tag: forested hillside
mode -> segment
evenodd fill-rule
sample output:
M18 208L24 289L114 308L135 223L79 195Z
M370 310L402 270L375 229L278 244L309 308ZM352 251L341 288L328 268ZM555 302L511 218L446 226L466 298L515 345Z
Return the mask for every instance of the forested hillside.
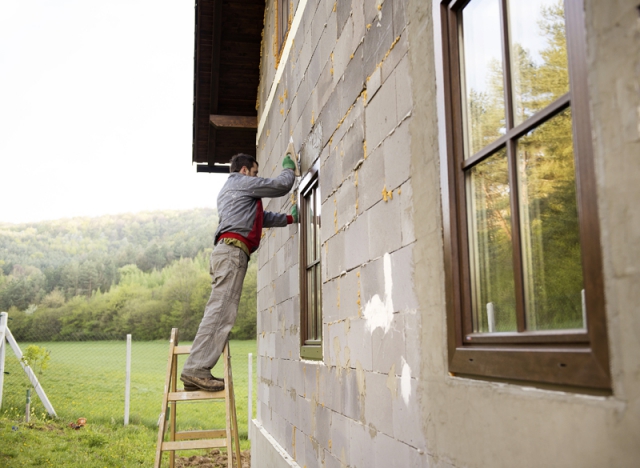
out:
M182 339L190 339L194 336L210 291L208 259L217 222L217 213L211 209L196 209L187 211L167 211L86 218L78 218L16 225L0 224L0 310L9 312L11 330L18 339L24 341L120 339L130 332L138 340L167 338L172 327L180 327ZM237 324L233 332L235 338L251 338L255 337L256 281L256 266L251 264L245 283Z
M57 289L67 299L79 295L89 296L98 290L105 292L119 280L118 269L126 265L135 265L143 272L161 269L173 261L182 258L193 258L205 248L211 246L214 232L217 225L217 215L214 209L197 209L186 211L166 211L85 218L78 218L14 225L0 224L0 310L14 306L24 310L31 304L37 304L49 293Z

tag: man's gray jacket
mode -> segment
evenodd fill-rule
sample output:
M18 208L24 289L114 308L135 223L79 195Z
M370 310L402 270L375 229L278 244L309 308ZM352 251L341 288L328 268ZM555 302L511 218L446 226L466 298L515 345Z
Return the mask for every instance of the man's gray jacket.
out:
M261 201L263 197L272 198L286 195L293 185L295 178L293 170L289 169L284 169L277 178L269 178L253 177L237 173L231 173L227 181L219 193L217 201L217 207L219 218L219 224L215 234L215 243L221 234L231 232L256 242L255 249L259 243L261 232L254 232L264 227L287 226L287 215L285 214L263 211ZM257 234L258 239L249 239ZM250 244L249 249L254 250Z

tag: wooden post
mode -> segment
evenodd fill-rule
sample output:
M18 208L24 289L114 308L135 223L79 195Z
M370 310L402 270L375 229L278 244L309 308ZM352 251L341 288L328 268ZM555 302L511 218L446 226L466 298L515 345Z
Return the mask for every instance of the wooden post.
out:
M29 424L30 413L31 393L31 389L27 389L26 394L26 401L25 418L25 422Z

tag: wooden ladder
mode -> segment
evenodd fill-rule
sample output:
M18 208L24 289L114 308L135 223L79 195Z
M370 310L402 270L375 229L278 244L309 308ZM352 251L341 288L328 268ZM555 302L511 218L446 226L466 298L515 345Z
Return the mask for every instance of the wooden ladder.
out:
M171 333L169 355L162 407L162 412L160 416L158 438L154 468L160 468L163 452L169 452L170 467L175 468L175 450L181 450L227 448L228 468L233 468L232 441L235 448L236 467L241 467L237 421L232 376L230 355L228 341L225 345L223 352L225 389L218 392L196 391L177 391L177 378L178 356L190 354L191 346L178 346L178 328L173 328ZM221 400L225 399L226 411L226 429L200 430L176 432L176 409L178 402L187 402L213 400ZM169 441L164 441L167 428L167 420L169 420Z

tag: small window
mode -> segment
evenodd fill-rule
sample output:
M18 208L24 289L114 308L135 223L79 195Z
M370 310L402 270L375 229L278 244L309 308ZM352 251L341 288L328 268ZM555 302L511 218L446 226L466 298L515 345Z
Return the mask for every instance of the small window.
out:
M450 371L463 374L604 389L610 389L610 382L601 259L587 92L583 8L581 0L454 0L442 2L445 55L445 92L447 99L448 148L445 213L449 213L447 244L447 273Z
M278 58L285 43L290 24L290 9L289 0L276 0L276 9L277 7L276 15L277 19L276 24L277 52Z
M322 359L322 288L321 265L321 199L317 164L305 177L301 183L299 192L300 210L300 266L301 276L300 280L301 294L301 357L308 359Z

